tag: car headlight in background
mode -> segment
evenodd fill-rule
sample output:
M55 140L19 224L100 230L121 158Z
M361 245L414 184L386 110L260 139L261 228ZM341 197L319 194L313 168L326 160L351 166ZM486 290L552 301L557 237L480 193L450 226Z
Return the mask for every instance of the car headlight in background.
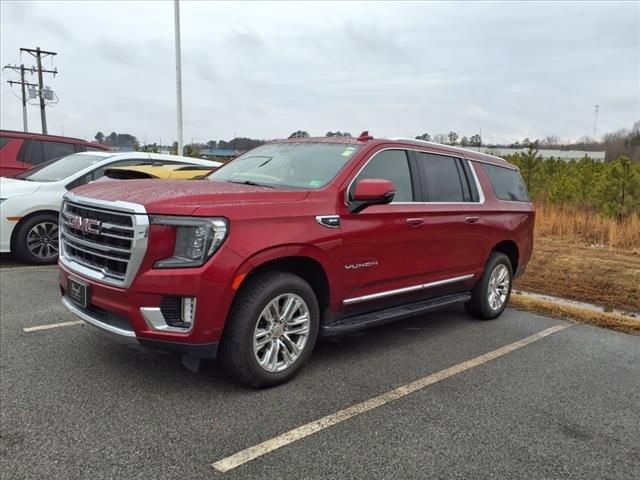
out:
M150 224L176 227L176 238L173 256L156 262L154 266L158 268L174 268L197 267L203 265L221 245L227 236L228 228L228 222L226 218L219 217L209 218L166 216L150 216Z

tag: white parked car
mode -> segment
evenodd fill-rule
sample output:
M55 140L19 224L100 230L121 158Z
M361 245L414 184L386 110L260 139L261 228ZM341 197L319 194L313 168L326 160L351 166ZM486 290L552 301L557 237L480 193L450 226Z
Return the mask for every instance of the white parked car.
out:
M214 169L220 166L220 162L187 157L141 152L81 152L50 161L13 177L0 177L0 252L13 252L23 261L34 264L46 264L56 262L58 253L58 216L63 195L71 189L102 178L107 168L144 165L193 165Z

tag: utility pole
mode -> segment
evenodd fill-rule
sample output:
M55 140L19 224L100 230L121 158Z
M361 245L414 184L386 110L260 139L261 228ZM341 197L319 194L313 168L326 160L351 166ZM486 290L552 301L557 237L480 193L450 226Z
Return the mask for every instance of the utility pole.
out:
M44 94L43 73L51 73L55 76L58 72L57 69L53 70L47 70L42 68L42 56L54 56L58 54L55 52L45 51L37 47L36 49L20 48L20 50L28 53L35 57L37 61L37 69L34 69L38 72L39 95L41 115L42 131L43 134L47 134L47 129L45 109L45 99Z
M25 86L31 86L36 87L37 85L32 83L26 82L24 77L25 71L31 71L31 73L34 73L33 69L25 68L22 63L19 67L15 65L7 65L2 68L8 68L20 72L21 79L20 82L10 80L6 82L12 85L17 84L21 85L21 98L23 110L23 131L26 132L28 131L27 111L26 104L27 106L27 100Z
M598 115L599 105L595 105L595 116L593 132L593 139L596 140L596 134Z
M175 40L176 75L176 89L177 111L177 131L178 141L177 155L183 155L183 131L182 108L182 91L181 68L181 55L180 32L180 23L179 0L174 0L174 18Z

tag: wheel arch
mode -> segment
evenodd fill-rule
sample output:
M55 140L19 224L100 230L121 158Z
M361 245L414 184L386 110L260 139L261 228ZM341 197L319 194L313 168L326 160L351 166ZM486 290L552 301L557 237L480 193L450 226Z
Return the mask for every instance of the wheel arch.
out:
M503 240L495 245L490 252L497 252L505 254L509 259L511 263L514 276L518 270L520 252L518 246L516 242L512 240Z
M54 216L59 217L59 211L50 209L42 209L33 211L23 216L16 224L11 232L10 245L11 250L13 251L15 247L15 243L18 231L23 224L32 218L38 215L49 214Z
M289 245L263 251L258 253L246 260L237 273L246 275L240 287L257 274L269 270L275 270L287 272L297 275L307 281L316 294L321 313L329 309L339 288L336 284L336 276L332 275L331 264L323 251L314 246L296 245Z

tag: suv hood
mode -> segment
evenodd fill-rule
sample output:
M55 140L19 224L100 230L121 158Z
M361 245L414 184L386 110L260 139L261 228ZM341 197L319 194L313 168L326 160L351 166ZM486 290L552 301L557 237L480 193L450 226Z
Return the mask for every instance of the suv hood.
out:
M287 202L303 200L309 192L301 190L284 190L280 189L206 180L165 181L161 180L124 180L120 181L97 182L86 185L73 190L72 194L100 200L111 201L124 201L143 205L148 213L163 214L190 215L198 208L207 206L249 203L272 203Z
M29 195L35 193L42 185L40 182L33 182L5 177L0 177L0 198L10 198L18 196Z

